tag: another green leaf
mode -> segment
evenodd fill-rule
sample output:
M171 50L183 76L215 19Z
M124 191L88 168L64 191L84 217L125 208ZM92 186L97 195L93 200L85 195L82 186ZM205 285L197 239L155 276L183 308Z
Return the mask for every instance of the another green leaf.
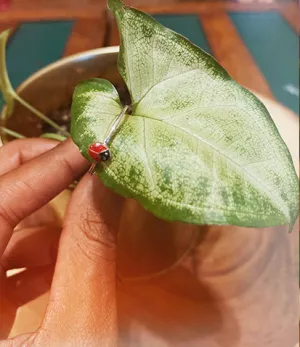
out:
M109 5L117 19L121 40L119 59L119 70L130 91L133 105L133 112L122 125L110 146L113 157L111 163L103 169L98 168L97 173L106 185L122 195L135 198L147 209L159 217L171 221L180 221L199 224L232 224L251 227L261 227L286 224L293 224L298 214L298 179L288 150L264 105L252 94L232 80L226 71L209 55L178 34L164 27L148 15L125 6L119 0L110 0ZM104 140L106 132L122 108L117 92L108 81L94 79L82 83L75 90L72 108L72 137L84 155L88 158L87 149L92 142Z

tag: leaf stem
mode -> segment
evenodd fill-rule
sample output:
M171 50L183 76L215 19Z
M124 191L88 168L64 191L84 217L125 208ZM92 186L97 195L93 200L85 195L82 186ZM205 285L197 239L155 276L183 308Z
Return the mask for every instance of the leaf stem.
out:
M7 115L9 116L12 114L14 105L14 100L18 101L21 104L29 110L35 115L42 120L57 130L64 135L68 137L71 135L57 124L45 115L36 109L24 100L17 94L12 85L9 78L7 70L6 59L6 47L7 41L11 31L12 30L8 29L0 33L0 89L3 95L6 104L7 110Z
M16 100L26 108L29 110L39 118L63 134L67 137L71 136L70 135L70 133L63 129L56 123L42 113L38 110L32 106L24 100L16 93L14 91L14 95L13 95L15 99Z
M6 104L7 109L7 114L10 115L13 111L14 105L13 94L14 90L9 79L7 71L6 58L6 44L11 32L11 29L7 29L0 33L0 91L2 92L4 100Z
M45 133L41 135L40 138L51 139L56 140L62 142L66 140L68 138L66 137L58 134L52 133Z
M108 144L110 142L111 138L114 134L117 128L121 121L129 107L127 104L122 110L121 112L109 130L109 131L104 141L104 144Z
M1 132L16 138L21 139L26 138L26 137L20 134L19 133L4 127L0 127L0 134Z

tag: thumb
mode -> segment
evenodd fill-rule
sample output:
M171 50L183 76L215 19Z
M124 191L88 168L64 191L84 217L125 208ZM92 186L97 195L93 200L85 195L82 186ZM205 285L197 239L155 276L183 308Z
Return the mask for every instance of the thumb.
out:
M48 343L54 338L53 345L68 345L72 346L79 345L98 346L112 346L116 345L117 331L116 300L116 253L115 237L118 229L122 204L122 199L103 186L99 179L95 176L86 175L79 184L72 197L67 213L60 243L57 263L47 312L39 335L50 334L46 337Z

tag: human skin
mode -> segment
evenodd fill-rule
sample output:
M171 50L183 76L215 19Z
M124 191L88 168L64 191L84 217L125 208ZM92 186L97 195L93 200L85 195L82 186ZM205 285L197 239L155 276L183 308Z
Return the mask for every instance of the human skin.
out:
M74 192L66 214L60 239L57 260L47 310L40 328L35 332L0 342L0 346L79 346L83 345L98 346L101 340L101 346L115 346L117 337L116 303L115 238L122 203L122 199L106 189L96 177L86 174ZM42 207L67 187L76 178L86 172L89 163L80 155L77 147L69 140L59 145L51 141L35 139L13 141L0 149L0 228L1 282L1 302L9 291L9 282L5 277L6 270L15 267L34 267L47 264L47 257L53 245L48 238L37 237L39 230L30 228L23 232L13 233L14 228L24 219ZM17 249L22 237L31 233L35 236L31 247ZM42 226L39 233L46 233Z
M0 346L115 346L118 342L125 346L192 347L202 345L206 347L294 347L298 337L298 291L297 276L298 251L297 224L292 234L288 234L285 227L257 229L243 228L232 226L207 227L205 235L192 254L173 270L151 281L125 282L116 289L115 252L114 237L117 229L148 233L154 224L162 233L166 231L166 222L155 219L134 202L126 201L125 206L121 199L103 187L97 177L84 176L72 196L67 212L61 237L60 231L49 233L42 227L22 229L23 234L32 235L32 247L20 248L22 233L11 233L14 227L25 218L41 207L88 169L88 165L70 140L58 146L54 142L33 139L12 142L0 150L0 233L1 263L3 269L22 267L34 268L57 262L48 307L40 328L36 332L0 342ZM2 270L2 282L5 287L0 296L2 301L8 292L17 294L16 283L5 278ZM48 258L49 251L59 241L58 261ZM122 221L119 228L121 210L129 213ZM144 255L142 250L136 260L137 265ZM118 299L118 318L116 310L116 295Z

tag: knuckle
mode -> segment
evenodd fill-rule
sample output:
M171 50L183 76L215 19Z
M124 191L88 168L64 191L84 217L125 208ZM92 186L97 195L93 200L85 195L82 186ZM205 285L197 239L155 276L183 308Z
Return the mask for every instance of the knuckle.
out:
M77 231L75 235L75 239L78 246L81 250L90 260L95 261L102 261L115 262L116 258L116 244L115 235L111 226L101 219L99 215L87 208L80 216L77 225Z
M17 336L14 338L10 340L9 339L10 344L6 344L4 343L3 347L30 347L35 346L35 340L36 336L33 332L33 334L25 334ZM0 347L2 346L0 343Z
M0 181L0 218L1 224L5 222L13 227L26 215L26 208L28 204L28 199L33 196L35 192L33 187L25 181L19 181L14 183L14 185L8 185L4 186ZM21 195L22 200L18 199Z
M65 157L61 157L63 158L59 158L60 162L60 166L61 164L65 169L67 174L66 175L66 176L71 178L72 180L72 181L76 178L76 174L71 162Z
M18 220L18 217L15 212L6 205L5 204L0 202L0 224L1 228L4 226L8 226L12 228L14 227Z

